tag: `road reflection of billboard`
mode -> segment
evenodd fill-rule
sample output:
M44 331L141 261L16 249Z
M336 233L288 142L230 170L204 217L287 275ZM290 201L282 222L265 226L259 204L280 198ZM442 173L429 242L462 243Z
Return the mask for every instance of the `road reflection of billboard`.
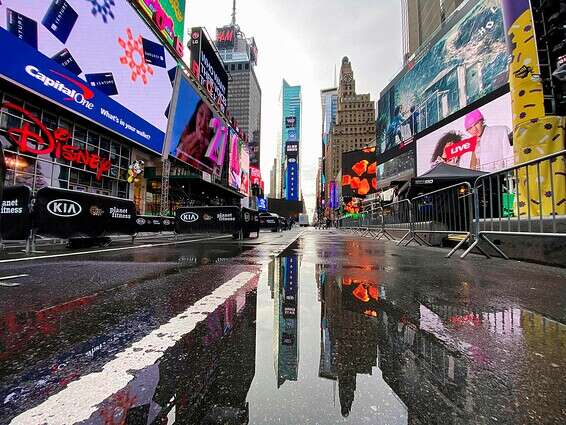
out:
M274 281L274 288L272 293L274 297L274 354L278 388L287 381L297 381L298 376L299 356L298 326L299 314L298 310L299 284L298 280L300 263L298 255L285 256L274 261L274 272L279 275Z

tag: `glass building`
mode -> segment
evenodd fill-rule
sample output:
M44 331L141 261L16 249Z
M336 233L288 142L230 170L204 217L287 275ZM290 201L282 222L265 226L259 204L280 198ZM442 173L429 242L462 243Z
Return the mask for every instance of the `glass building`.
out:
M282 115L281 116L281 144L278 156L281 160L281 197L288 200L300 200L300 150L301 128L301 116L302 108L301 85L292 86L285 80L283 80L280 98Z

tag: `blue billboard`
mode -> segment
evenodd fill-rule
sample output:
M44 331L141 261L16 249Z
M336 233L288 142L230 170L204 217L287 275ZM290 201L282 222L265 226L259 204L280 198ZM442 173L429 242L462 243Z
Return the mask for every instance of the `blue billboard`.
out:
M7 79L59 104L68 109L158 153L162 153L167 123L167 112L173 89L172 82L176 61L127 1L108 2L105 8L93 8L92 2L81 0L1 0L0 5L0 45L3 59L0 63L0 75Z
M298 164L295 158L290 158L287 163L286 176L285 199L290 200L298 201L299 197L299 173Z

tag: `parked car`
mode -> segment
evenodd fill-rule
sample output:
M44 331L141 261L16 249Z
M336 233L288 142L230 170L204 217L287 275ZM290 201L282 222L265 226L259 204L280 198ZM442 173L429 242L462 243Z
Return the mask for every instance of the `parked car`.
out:
M277 214L273 213L260 213L260 229L271 229L272 232L278 232L282 230L283 226L281 225L281 221L282 217Z

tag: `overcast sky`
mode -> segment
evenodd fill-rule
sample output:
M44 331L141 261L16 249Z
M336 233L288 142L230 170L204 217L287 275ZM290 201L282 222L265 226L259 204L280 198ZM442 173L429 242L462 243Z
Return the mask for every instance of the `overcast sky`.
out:
M301 153L301 177L302 191L310 214L315 204L315 184L318 158L321 154L321 120L320 89L332 87L334 80L334 67L338 72L342 56L349 56L353 66L357 93L371 93L371 100L377 100L379 93L401 68L401 31L400 0L237 0L237 21L245 35L255 37L259 53L256 71L262 90L261 157L262 173L267 192L269 188L269 172L275 155L281 119L278 115L278 99L283 77L292 85L298 84L302 86L303 102ZM232 0L186 0L186 26L204 26L213 38L217 27L229 24L231 16Z

